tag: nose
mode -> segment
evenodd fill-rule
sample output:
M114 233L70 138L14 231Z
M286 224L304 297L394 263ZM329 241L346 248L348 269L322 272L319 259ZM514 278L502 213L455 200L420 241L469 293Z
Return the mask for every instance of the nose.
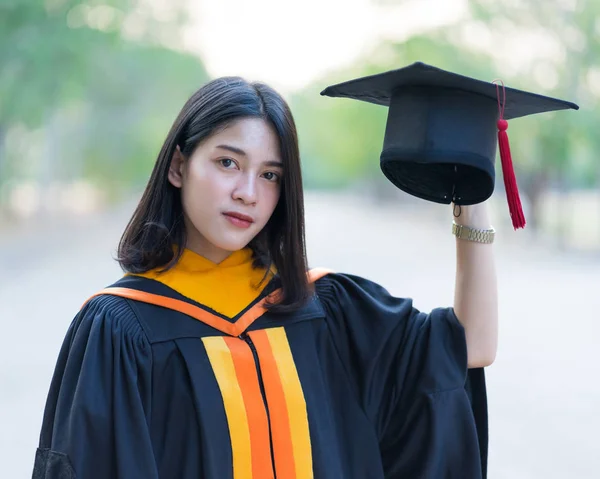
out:
M257 178L253 175L249 174L241 175L241 176L235 186L232 196L234 200L241 200L245 204L255 204L257 201L258 192L257 191Z

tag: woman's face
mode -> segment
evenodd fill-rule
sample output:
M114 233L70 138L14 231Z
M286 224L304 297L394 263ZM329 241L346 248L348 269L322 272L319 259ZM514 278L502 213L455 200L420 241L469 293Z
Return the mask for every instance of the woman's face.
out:
M184 159L179 149L174 153L169 172L169 181L181 190L187 239L186 247L216 263L222 262L231 252L244 248L266 225L278 202L280 195L282 172L282 162L278 138L272 127L262 119L250 118L237 120L226 128L214 134L202 142L188 158Z

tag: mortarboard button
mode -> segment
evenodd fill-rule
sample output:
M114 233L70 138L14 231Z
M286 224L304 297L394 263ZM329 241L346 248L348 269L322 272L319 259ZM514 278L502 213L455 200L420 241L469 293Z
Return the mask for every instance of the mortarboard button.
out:
M437 203L467 205L483 202L494 192L496 147L499 143L506 192L514 228L524 227L525 223L514 174L506 130L510 119L551 111L580 108L574 103L498 85L496 82L487 82L443 70L423 63L418 62L403 68L352 80L327 87L320 95L356 99L389 107L380 164L383 174L398 188L416 197Z

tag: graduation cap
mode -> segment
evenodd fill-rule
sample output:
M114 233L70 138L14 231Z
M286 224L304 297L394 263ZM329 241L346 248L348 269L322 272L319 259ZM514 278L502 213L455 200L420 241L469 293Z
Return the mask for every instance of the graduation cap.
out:
M383 173L394 185L413 196L437 203L467 205L483 202L494 192L496 147L499 142L505 187L514 228L525 227L525 222L513 168L507 134L507 120L549 111L579 108L576 104L499 85L497 82L487 82L443 70L423 63L418 62L406 67L329 86L320 93L325 96L350 98L389 107L380 164Z

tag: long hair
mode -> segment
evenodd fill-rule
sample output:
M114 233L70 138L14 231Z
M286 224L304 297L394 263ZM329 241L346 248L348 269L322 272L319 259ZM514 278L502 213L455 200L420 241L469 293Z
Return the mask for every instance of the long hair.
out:
M297 132L293 117L286 101L271 87L259 82L249 82L239 77L223 77L210 81L194 93L185 104L173 124L163 144L142 197L120 240L117 260L125 272L142 273L156 268L171 269L181 257L186 241L186 236L180 190L167 181L170 162L178 145L185 158L189 157L201 142L237 120L244 118L259 118L269 123L277 133L283 164L280 198L270 219L263 229L249 244L253 252L253 266L269 269L275 266L281 293L278 298L266 307L281 312L295 310L310 296L311 288L307 279L307 265L305 239L303 190Z

